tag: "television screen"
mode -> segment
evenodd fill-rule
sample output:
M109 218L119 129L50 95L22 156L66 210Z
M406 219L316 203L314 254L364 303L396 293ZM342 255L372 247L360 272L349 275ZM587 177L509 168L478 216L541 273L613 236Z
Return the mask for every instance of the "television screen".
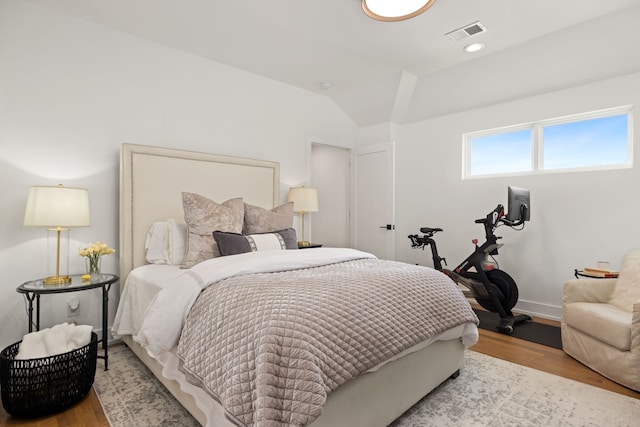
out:
M530 212L531 208L530 199L530 194L529 190L522 188L512 186L508 186L508 208L507 219L512 222L522 222L530 220Z

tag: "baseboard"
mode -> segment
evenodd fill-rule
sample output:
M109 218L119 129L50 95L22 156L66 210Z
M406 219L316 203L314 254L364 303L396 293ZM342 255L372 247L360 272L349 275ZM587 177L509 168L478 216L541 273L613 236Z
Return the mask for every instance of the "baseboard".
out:
M528 301L519 300L512 311L523 314L527 314L531 316L547 319L558 321L561 319L561 307L544 304ZM466 298L471 303L477 304L474 298Z
M545 304L529 301L523 300L519 300L513 310L519 313L527 314L532 316L559 321L560 321L562 312L562 307Z

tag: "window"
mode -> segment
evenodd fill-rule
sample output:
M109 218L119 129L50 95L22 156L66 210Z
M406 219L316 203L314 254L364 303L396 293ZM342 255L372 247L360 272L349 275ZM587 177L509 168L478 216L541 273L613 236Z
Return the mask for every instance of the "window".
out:
M469 178L507 174L529 174L550 171L562 171L608 169L632 166L631 107L622 107L613 109L486 131L464 134L464 178Z
M470 139L471 176L479 175L509 173L528 171L532 170L532 129L525 129L495 134L480 136Z

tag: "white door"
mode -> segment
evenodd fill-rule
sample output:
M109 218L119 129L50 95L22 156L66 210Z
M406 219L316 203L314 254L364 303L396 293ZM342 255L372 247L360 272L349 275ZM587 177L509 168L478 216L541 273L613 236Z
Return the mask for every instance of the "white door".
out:
M380 258L393 260L395 256L394 191L394 143L386 143L355 149L354 162L355 187L354 226L355 231L354 242L357 249L372 253Z

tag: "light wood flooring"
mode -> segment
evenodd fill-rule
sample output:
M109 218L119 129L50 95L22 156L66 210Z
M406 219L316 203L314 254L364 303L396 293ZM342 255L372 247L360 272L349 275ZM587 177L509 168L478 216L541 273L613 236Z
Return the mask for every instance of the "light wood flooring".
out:
M619 385L601 376L570 357L560 350L511 337L503 334L480 329L480 340L471 349L488 355L578 381L635 398L640 399L640 393L634 391ZM9 415L0 407L0 426L60 427L81 426L91 426L108 427L109 425L103 413L97 397L92 389L85 399L63 413L33 420L21 420ZM533 319L540 322L558 326L558 322L542 319Z

